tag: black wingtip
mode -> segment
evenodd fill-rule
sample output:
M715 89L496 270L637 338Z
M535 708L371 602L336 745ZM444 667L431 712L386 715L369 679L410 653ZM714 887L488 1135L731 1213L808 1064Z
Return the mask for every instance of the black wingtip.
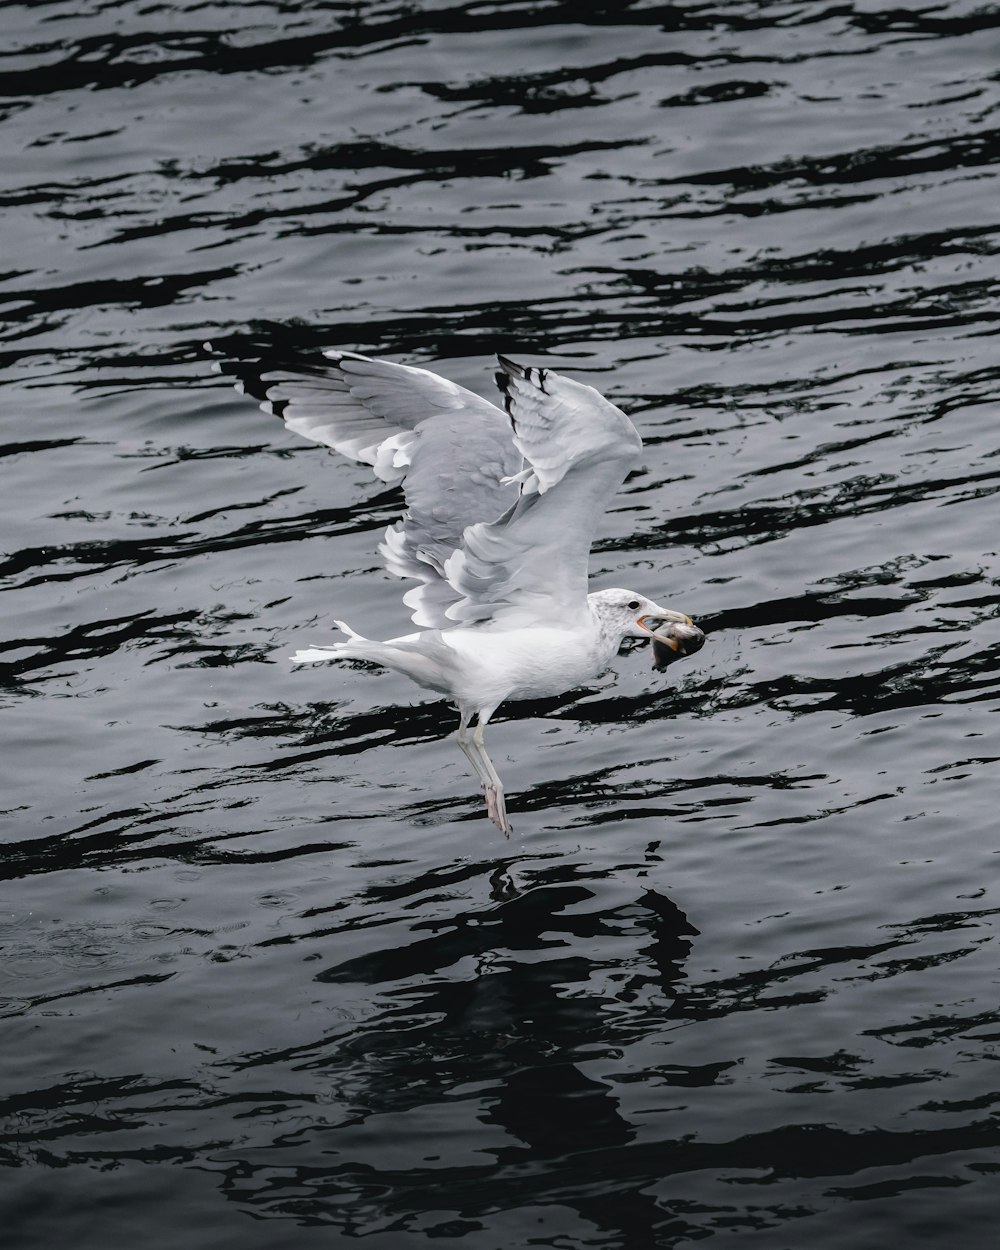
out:
M513 378L524 378L524 367L497 352L497 359L501 367L494 375L495 383L503 397L505 410L513 425L512 403L513 399L511 385Z
M508 416L511 416L511 399L510 386L511 378L508 373L499 370L494 373L495 384L503 396L504 406Z
M496 385L504 396L506 409L510 415L512 397L510 384L514 379L526 381L538 387L543 394L547 394L545 383L547 376L547 369L521 364L497 352L497 358L502 370L495 374Z
M524 378L530 370L500 353L497 353L497 359L504 373L509 377L515 377Z
M213 371L226 377L237 392L256 400L261 409L271 415L282 418L288 401L271 394L274 378L267 376L276 370L293 370L304 375L321 375L329 370L324 366L317 366L314 358L307 366L288 359L284 356L273 356L262 354L253 358L240 358L229 355L217 355L210 365Z

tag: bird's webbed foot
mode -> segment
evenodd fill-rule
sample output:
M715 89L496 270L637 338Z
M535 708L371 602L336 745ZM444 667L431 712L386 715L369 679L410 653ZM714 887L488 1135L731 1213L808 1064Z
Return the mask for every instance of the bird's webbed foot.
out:
M494 825L504 833L505 837L509 838L513 830L506 812L504 792L502 788L484 784L484 793L488 816Z

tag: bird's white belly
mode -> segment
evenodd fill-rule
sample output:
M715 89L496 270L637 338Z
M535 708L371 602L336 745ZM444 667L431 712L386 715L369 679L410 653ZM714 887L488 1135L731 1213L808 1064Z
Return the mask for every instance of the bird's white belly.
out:
M454 692L460 701L480 706L509 698L543 696L561 693L594 679L607 667L607 658L601 654L597 637L588 631L546 628L522 629L513 630L461 629L446 632L441 639L454 651L458 661Z

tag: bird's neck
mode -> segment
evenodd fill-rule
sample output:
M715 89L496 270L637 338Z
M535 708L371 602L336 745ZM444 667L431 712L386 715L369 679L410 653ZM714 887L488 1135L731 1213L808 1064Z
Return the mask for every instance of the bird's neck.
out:
M592 596L589 601L590 613L593 623L595 635L595 645L600 660L602 671L611 666L620 649L624 635L616 629L595 610Z

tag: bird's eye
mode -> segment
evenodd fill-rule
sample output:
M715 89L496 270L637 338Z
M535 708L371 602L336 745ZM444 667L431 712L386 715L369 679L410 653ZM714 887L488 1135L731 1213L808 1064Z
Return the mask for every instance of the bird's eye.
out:
M634 600L629 602L627 606L631 610L636 610L640 607L640 603L638 600Z

